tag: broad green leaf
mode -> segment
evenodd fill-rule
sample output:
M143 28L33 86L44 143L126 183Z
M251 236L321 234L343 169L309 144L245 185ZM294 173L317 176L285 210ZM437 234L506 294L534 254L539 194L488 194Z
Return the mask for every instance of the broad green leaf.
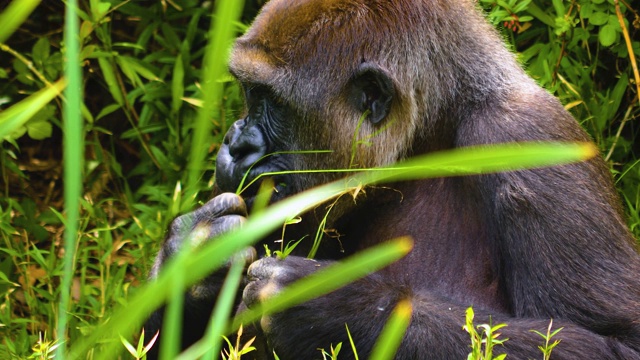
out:
M83 21L80 27L80 39L83 40L90 35L93 31L94 30L93 23L87 20Z
M103 2L98 0L91 0L90 3L92 18L94 23L98 23L107 13L109 10L111 6L111 4L107 2Z
M590 24L600 26L605 24L608 22L609 18L608 14L607 14L603 12L595 11L589 18L589 22Z
M129 80L134 86L139 87L145 87L141 80L134 68L133 62L131 62L129 57L123 56L117 55L119 56L115 56L115 60L122 72Z
M598 38L602 46L608 47L614 44L616 40L617 36L617 34L614 26L609 24L606 25L601 27L599 31Z
M158 81L160 80L156 74L157 70L152 68L150 64L139 60L133 57L125 56L118 56L117 59L120 60L119 64L126 64L126 67L130 69L148 80L154 81ZM142 85L141 81L139 85ZM136 77L139 80L140 79Z
M602 116L604 117L603 121L608 121L612 119L615 115L625 95L626 90L629 85L629 79L627 73L622 73L614 88L611 92L607 94L609 100L603 108Z
M180 39L173 28L169 24L165 23L164 22L161 26L161 30L167 44L167 45L171 46L171 49L177 49L179 48L181 43Z
M585 19L589 19L592 16L593 12L593 5L589 2L585 2L587 3L582 3L580 7L580 16Z
M548 26L553 28L555 25L555 21L553 17L548 14L539 7L534 3L530 3L527 9L528 13Z
M37 140L42 140L51 136L52 132L52 124L48 121L42 120L40 121L34 121L36 122L31 121L26 124L27 132L30 138Z
M32 49L32 57L33 61L39 64L43 64L47 59L50 55L50 44L49 39L45 37L41 37L34 45Z
M607 24L613 27L616 32L621 32L622 30L620 26L619 20L615 14L610 14L609 17ZM628 24L626 24L627 26L628 28Z
M108 105L101 110L96 117L96 120L99 120L104 117L108 115L121 108L121 105L119 104L111 104L109 105Z

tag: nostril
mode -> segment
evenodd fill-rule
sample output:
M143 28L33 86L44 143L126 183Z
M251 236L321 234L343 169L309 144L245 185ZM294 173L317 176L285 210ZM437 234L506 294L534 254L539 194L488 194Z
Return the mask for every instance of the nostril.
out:
M243 166L250 166L255 162L260 160L261 157L265 155L267 146L264 138L260 130L257 126L244 127L244 129L235 136L231 138L228 147L230 155L234 162L238 163L242 163Z
M232 127L228 130L223 139L223 143L224 145L228 145L234 142L236 138L238 138L241 134L246 124L246 120L245 119L241 119L236 121L232 124Z
M240 136L238 139L229 146L229 152L233 159L237 162L246 157L254 153L259 151L259 147L255 145L248 139L244 136Z

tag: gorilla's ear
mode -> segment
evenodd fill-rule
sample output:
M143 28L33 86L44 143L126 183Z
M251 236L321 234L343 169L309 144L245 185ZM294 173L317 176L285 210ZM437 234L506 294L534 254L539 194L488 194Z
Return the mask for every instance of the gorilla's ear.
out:
M349 88L350 100L357 110L361 113L370 110L368 118L371 123L376 124L385 119L390 112L392 101L395 96L395 90L393 82L387 71L381 67L372 63L365 62L360 65L355 75L350 82Z

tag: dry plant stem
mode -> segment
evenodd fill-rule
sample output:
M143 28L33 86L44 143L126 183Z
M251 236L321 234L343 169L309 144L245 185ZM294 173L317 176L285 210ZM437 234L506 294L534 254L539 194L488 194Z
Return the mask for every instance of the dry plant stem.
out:
M629 106L621 123L616 134L613 142L605 158L605 161L609 161L610 158L614 150L621 135L622 130L624 126L629 119L631 112L631 111L635 105L635 102Z
M633 51L632 45L628 31L625 25L618 0L614 0L615 7L618 20L620 24L627 48L629 53L629 57L634 74L636 85L636 93L640 101L640 76L637 65L635 55ZM627 118L627 116L624 117Z
M25 64L32 73L49 88L54 88L53 84L46 79L42 73L41 73L34 67L32 62L20 54L4 43L0 43L0 50L1 50L10 54ZM58 96L64 101L64 97L63 97L62 93L58 92Z
M555 67L554 71L552 75L552 85L556 84L557 77L559 73L559 69L561 64L561 61L564 56L566 46L567 42L565 34L562 34L561 39L562 37L562 45L559 56L555 65ZM571 12L573 11L573 3L565 16L566 17L570 17Z

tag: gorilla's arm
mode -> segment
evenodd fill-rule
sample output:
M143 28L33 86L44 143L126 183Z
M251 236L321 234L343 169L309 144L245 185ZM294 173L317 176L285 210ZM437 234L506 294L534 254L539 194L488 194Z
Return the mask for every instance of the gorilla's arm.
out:
M360 358L366 358L396 304L402 299L409 299L413 307L412 320L395 358L402 359L464 359L470 351L470 337L463 329L466 307L425 291L415 293L406 285L378 273L367 277L324 296L262 319L261 324L269 342L278 356L283 359L304 359L317 357L319 348L327 349L332 345L343 343L340 359L353 359L345 328L346 323L353 338ZM639 354L617 340L596 334L569 322L554 320L554 329L563 328L553 339L562 341L553 351L554 359L639 359ZM250 266L249 276L253 281L245 288L244 301L251 307L262 297L275 293L285 285L329 263L325 261L319 262L292 256L282 260L266 257ZM541 353L538 348L545 340L530 330L535 330L545 333L550 320L519 318L475 308L475 324L490 324L508 323L507 327L500 329L500 339L509 339L504 345L495 347L495 353L507 353L510 357L518 359L539 358Z

